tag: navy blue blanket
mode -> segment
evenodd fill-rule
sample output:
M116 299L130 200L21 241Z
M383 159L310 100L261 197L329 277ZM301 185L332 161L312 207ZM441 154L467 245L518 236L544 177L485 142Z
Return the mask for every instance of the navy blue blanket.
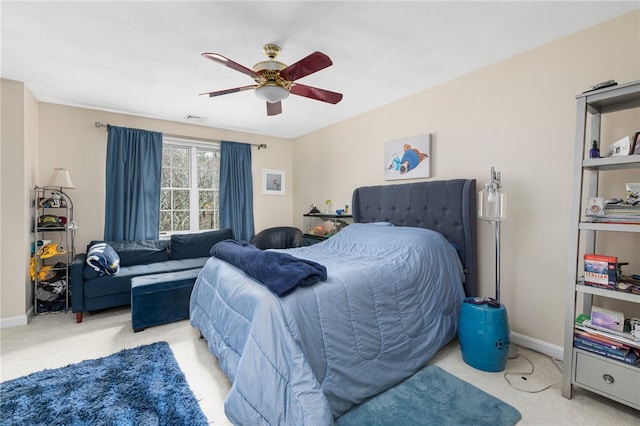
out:
M210 254L235 266L263 284L278 296L282 296L300 286L310 286L318 282L327 280L327 274L325 266L312 261L298 258L285 253L261 250L245 241L225 240L215 244L210 250Z

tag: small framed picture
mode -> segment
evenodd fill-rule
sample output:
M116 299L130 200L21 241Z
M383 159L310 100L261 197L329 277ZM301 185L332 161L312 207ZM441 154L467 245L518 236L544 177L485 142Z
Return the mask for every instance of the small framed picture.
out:
M604 198L602 197L590 197L587 201L587 207L585 213L586 216L603 216L605 207Z
M269 195L285 195L285 171L279 170L263 169L262 193Z
M609 156L612 157L621 156L625 156L631 154L632 145L632 141L630 140L629 136L625 136L625 137L612 144L609 149Z

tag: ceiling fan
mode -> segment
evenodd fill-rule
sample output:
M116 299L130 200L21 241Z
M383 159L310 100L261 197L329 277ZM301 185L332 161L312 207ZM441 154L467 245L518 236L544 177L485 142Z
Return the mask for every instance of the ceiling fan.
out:
M269 59L258 63L251 69L237 63L217 53L202 53L202 56L247 75L253 78L256 84L238 87L224 90L209 92L200 94L212 97L254 89L257 96L266 101L267 111L268 116L276 115L282 113L282 106L281 101L289 96L289 93L329 103L336 104L342 100L343 94L296 83L295 81L332 65L331 59L323 53L317 51L289 66L275 60L281 49L276 44L266 44L263 48L264 52Z

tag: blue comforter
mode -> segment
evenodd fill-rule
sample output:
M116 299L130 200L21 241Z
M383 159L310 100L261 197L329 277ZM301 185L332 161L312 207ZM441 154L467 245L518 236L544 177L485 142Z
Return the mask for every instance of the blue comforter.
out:
M200 274L193 290L190 307L191 324L207 339L209 348L233 384L225 403L226 416L236 425L332 425L334 419L351 407L411 376L456 335L458 317L464 295L462 284L463 274L455 249L439 233L417 228L385 226L378 224L352 224L326 241L309 247L285 250L288 254L325 265L328 273L327 281L308 287L301 287L281 298L229 263L216 258L210 258Z

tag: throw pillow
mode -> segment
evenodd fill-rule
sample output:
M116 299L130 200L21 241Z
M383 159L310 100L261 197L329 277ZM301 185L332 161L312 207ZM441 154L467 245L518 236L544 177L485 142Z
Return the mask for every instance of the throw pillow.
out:
M175 234L171 236L171 244L170 259L184 259L204 257L210 257L209 251L214 244L227 239L233 239L233 234L232 229L228 228L200 233L182 234Z
M98 276L109 275L114 275L119 272L120 264L120 258L113 248L108 243L98 243L91 246L87 253L86 263L93 269L98 272Z

